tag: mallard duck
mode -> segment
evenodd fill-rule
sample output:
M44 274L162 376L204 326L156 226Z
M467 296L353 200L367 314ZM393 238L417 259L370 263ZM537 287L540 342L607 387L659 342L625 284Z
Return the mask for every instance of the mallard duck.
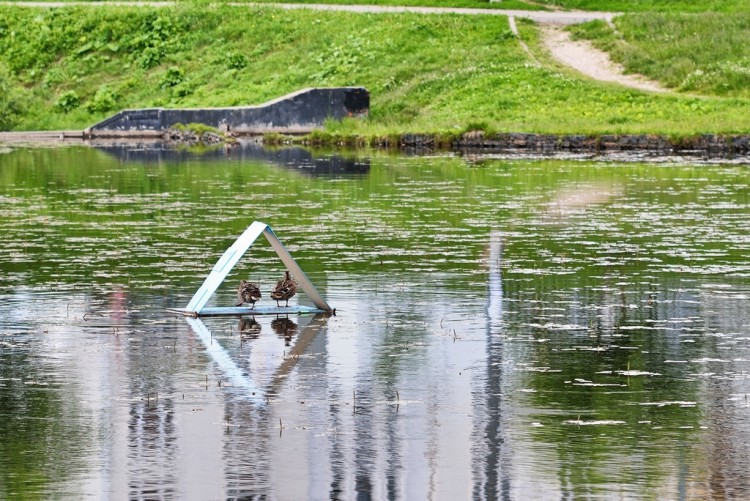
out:
M237 296L240 302L235 306L241 306L245 303L250 303L252 308L254 308L254 303L261 299L261 292L257 284L252 283L241 279L241 281L237 291Z
M286 271L283 279L278 281L274 288L271 292L270 297L277 302L277 307L279 307L279 301L284 300L286 301L286 305L288 308L288 300L296 294L297 288L297 284L291 279L289 271Z

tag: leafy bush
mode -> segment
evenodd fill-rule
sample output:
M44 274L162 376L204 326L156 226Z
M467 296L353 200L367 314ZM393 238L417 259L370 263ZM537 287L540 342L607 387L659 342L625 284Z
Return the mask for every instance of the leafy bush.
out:
M20 120L26 109L24 92L20 87L14 84L11 74L5 66L0 63L0 130L11 130Z
M54 104L54 109L59 112L68 113L74 109L80 106L81 102L80 98L76 92L71 90L64 93L58 98Z
M166 55L178 49L180 45L179 41L180 27L172 21L172 17L161 15L155 11L145 13L135 35L127 39L127 45L135 62L144 69L149 69L158 65Z
M93 99L89 101L85 104L85 107L89 112L94 113L108 112L114 110L117 105L117 95L110 89L106 86L102 86L97 91Z
M194 86L190 82L186 81L181 83L178 85L172 88L172 96L179 98L186 97L194 92Z
M172 67L167 70L165 74L161 80L161 88L171 88L176 86L180 84L185 81L185 75L184 70L178 67Z
M240 70L246 67L248 63L247 57L243 54L239 53L230 53L227 57L227 65L229 69Z

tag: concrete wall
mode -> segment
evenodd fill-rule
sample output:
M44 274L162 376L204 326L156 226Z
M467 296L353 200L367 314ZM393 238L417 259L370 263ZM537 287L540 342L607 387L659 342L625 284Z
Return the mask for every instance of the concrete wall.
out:
M268 132L306 133L322 126L326 119L340 119L351 116L363 116L369 112L369 92L363 87L347 87L343 88L317 88L305 89L257 106L222 108L170 109L158 108L123 111L87 129L84 134L94 137L147 135L166 130L178 123L184 124L199 123L241 134L263 133Z

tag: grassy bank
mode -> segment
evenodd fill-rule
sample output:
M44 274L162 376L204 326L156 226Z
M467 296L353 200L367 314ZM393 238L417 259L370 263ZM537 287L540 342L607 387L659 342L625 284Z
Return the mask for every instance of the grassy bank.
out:
M486 130L549 133L658 133L676 135L749 132L747 89L737 89L719 97L666 96L650 94L592 82L551 63L538 44L536 27L517 19L522 37L534 53L533 58L523 50L504 17L400 14L362 14L222 6L192 6L187 4L171 8L130 7L41 9L0 7L0 128L20 130L81 129L122 108L224 106L259 103L308 86L363 85L371 91L371 116L366 120L329 124L329 130L340 134L383 135L405 132L447 132L475 128Z
M657 12L680 13L714 12L729 13L743 13L748 11L747 0L710 0L706 1L686 0L500 0L496 1L484 0L280 0L246 0L246 3L262 3L321 4L398 6L451 7L491 9L552 10L576 10L626 12ZM41 1L54 2L65 1L73 2L77 0L37 0ZM0 0L1 4L14 0ZM124 0L136 3L140 0ZM195 0L174 0L188 2Z
M701 14L635 14L616 18L617 33L604 23L594 22L572 28L577 36L591 40L595 45L609 53L614 60L620 63L630 72L643 74L681 92L750 98L750 54L746 51L750 43L750 11L739 14L729 15L707 13Z
M550 9L536 2L529 2L522 0L506 0L491 2L488 0L445 0L326 0L324 3L319 0L297 0L277 2L276 0L259 0L255 3L270 3L316 4L359 5L399 6L438 7L478 8L479 9L508 9L531 10L548 10Z
M538 0L534 3L550 7L569 9L592 10L620 12L655 12L678 13L715 12L730 13L744 13L748 11L748 4L745 0L617 0Z
M534 1L528 2L524 0L503 0L492 2L487 0L368 0L276 0L241 0L237 2L233 1L230 3L267 4L285 3L292 4L326 4L349 5L403 6L457 8L493 9L550 10L550 8ZM66 2L73 3L81 0L30 0L28 1L53 3ZM195 3L195 0L155 0L157 1L174 2ZM118 2L128 2L137 3L141 0L118 0ZM17 0L0 0L0 4L13 2ZM220 0L212 3L219 3L226 2L226 0ZM103 2L107 0L90 0L94 2ZM208 1L200 0L204 3L209 3Z

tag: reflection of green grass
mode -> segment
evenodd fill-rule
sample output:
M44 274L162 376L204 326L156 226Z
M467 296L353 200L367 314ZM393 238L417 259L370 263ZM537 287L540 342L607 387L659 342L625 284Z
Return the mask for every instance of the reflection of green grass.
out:
M80 422L75 425L70 421L81 416L74 397L61 392L53 378L39 372L39 361L30 357L18 355L10 348L0 354L0 379L5 383L0 395L0 407L2 414L0 421L0 458L0 498L7 500L24 500L47 499L58 497L50 493L61 493L62 486L81 466L79 458L86 456L81 452L90 446L85 428L80 428Z
M738 180L725 170L686 166L677 170L634 164L611 169L594 164L504 162L490 161L472 168L459 158L430 159L428 169L414 168L418 160L379 154L368 157L369 169L364 177L309 177L292 170L254 161L188 161L122 165L118 159L88 148L58 150L23 150L0 156L0 195L11 196L21 204L0 218L5 227L18 227L20 213L30 241L65 241L72 238L93 237L111 254L96 248L95 255L116 256L137 287L152 284L165 259L154 248L154 242L167 243L178 251L178 259L204 255L205 264L194 265L202 270L253 220L266 221L295 246L294 254L320 270L330 268L364 274L387 272L433 262L450 273L474 273L490 228L500 223L517 232L524 229L512 227L543 212L552 194L568 186L604 182L617 186L627 183L633 207L598 212L602 222L616 222L616 231L592 234L590 238L603 246L627 239L648 258L664 237L643 234L640 207L689 206L700 199L700 187L707 183L731 186ZM600 268L588 258L597 252L584 242L549 239L544 246L551 256L588 256L574 265L580 268L580 282L586 286ZM540 255L535 246L521 238L508 243L518 267L556 270L561 266ZM64 244L51 250L24 248L23 252L41 264L58 258L63 261L88 253ZM674 221L688 232L687 245L694 239L705 239L705 220L712 212L706 208L699 221L689 219ZM648 268L649 262L626 255L617 269L624 275ZM540 292L564 286L564 279L552 274L537 278ZM658 254L664 265L680 266L686 262L683 256ZM726 257L714 257L704 263L742 260L740 250ZM18 196L15 190L45 195L44 203ZM16 272L28 265L6 261L2 271ZM675 176L689 188L674 194ZM323 228L310 243L306 232L311 228ZM146 235L133 246L134 227ZM82 268L82 274L94 274L96 263ZM722 240L714 240L701 246L722 246ZM411 232L411 228L433 228L427 232Z
M748 132L746 98L703 98L653 95L589 81L553 66L539 51L535 25L517 19L521 36L544 63L537 66L522 49L504 17L292 11L224 6L192 6L188 4L169 9L116 7L104 9L71 7L46 11L28 8L0 7L0 65L10 69L14 106L22 105L26 111L14 121L17 129L53 129L84 128L120 108L226 106L261 103L304 87L362 85L371 91L371 113L368 119L327 126L343 136L387 137L402 132L434 132L449 135L477 123L489 130L552 133L669 133L678 134ZM742 90L727 95L746 96Z
M696 442L703 432L698 428L703 417L700 406L652 405L660 402L695 401L700 399L700 383L686 377L684 368L664 363L664 357L676 351L673 333L647 330L628 330L616 339L594 331L579 335L569 332L545 333L540 336L551 340L546 343L536 343L529 353L530 359L560 372L530 372L523 385L536 390L528 396L531 406L539 413L531 417L545 426L532 429L532 435L541 443L552 444L561 464L567 465L564 481L576 492L584 485L593 486L633 482L634 472L639 472L637 477L645 492L652 492L661 480L664 468L671 463L670 459L656 455L637 455L637 450L662 446L667 450L673 449L676 442ZM659 370L662 375L626 377L615 373L626 369ZM622 311L621 321L640 322L645 310ZM583 303L590 306L601 304L603 298L587 297ZM572 346L609 348L603 352L573 349ZM626 385L622 386L586 386L581 380L602 384ZM702 353L705 347L698 345L685 349L693 353ZM592 421L618 423L591 425L584 424ZM526 329L510 326L510 332ZM616 372L611 375L601 374L609 371ZM611 464L622 464L612 469ZM580 420L584 425L574 424Z

